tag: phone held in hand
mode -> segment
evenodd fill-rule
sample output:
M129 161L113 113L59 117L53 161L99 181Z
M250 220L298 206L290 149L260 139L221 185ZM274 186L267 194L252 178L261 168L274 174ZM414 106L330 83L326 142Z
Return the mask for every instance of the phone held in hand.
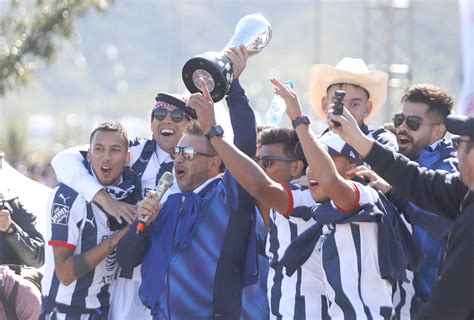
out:
M343 113L343 105L342 101L344 97L346 92L342 90L336 90L334 100L334 104L333 115L342 115Z

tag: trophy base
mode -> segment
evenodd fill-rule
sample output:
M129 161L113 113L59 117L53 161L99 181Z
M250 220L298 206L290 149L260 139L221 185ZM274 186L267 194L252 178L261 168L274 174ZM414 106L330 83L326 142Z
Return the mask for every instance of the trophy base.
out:
M233 70L230 61L225 57L213 52L209 52L197 56L187 61L182 70L182 78L187 89L192 93L201 92L199 85L199 77L204 79L209 90L213 101L217 102L224 98L228 91L233 78Z

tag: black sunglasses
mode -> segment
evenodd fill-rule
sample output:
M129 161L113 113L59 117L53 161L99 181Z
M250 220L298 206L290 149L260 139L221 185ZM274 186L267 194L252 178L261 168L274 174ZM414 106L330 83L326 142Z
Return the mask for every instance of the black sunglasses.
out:
M268 168L273 164L271 163L275 160L290 162L298 160L298 159L293 158L289 158L274 156L256 156L252 158L255 162L263 164L262 165L264 169Z
M417 131L420 127L422 125L438 125L441 123L422 123L422 118L414 115L406 116L402 113L398 113L393 116L393 123L396 128L397 128L402 125L402 124L406 119L406 123L409 129L413 131Z
M452 140L453 146L455 150L458 150L460 146L460 143L463 142L467 143L471 143L471 141L469 140L461 139L461 137L457 136L458 137L453 137Z
M183 110L179 109L175 109L171 111L168 110L164 108L156 108L153 113L154 118L160 121L164 120L169 112L171 118L175 123L179 123L180 122L185 118L189 119L189 118Z
M182 153L185 160L191 161L195 159L197 155L203 155L201 156L212 157L216 155L199 152L193 147L183 147L175 146L177 147L172 147L169 152L171 159L175 160L175 158L180 154L178 153Z

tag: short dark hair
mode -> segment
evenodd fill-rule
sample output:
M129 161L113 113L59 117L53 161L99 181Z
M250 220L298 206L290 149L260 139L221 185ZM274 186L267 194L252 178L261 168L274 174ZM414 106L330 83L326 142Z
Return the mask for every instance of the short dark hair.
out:
M283 149L286 154L290 156L295 157L295 147L299 140L295 130L290 128L271 127L262 130L259 134L258 138L261 145L280 144L279 143L283 144Z
M120 134L121 136L127 151L128 151L129 147L129 140L127 131L124 126L120 123L116 121L104 121L99 124L91 133L90 138L90 143L92 143L92 140L96 132L101 131L116 132Z
M448 94L438 87L430 84L416 84L408 87L402 96L401 101L403 103L407 101L412 102L424 103L428 105L429 109L428 112L435 112L444 119L450 114L452 113L453 105L453 100Z
M186 128L186 134L205 137L205 134L198 121L192 120L188 125ZM218 155L214 148L208 139L206 139L207 143L208 152L217 156L219 156ZM225 170L225 166L223 161L221 161L220 171L222 172Z
M291 128L271 127L261 131L258 136L258 140L260 145L283 144L283 150L287 156L303 161L304 169L305 170L307 166L307 162L305 158L300 144L299 143L299 139L295 130Z

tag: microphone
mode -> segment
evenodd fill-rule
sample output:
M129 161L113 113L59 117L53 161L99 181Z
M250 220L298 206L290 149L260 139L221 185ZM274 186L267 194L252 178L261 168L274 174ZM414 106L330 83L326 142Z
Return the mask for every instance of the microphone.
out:
M165 172L159 180L155 190L157 199L159 202L165 193L171 186L173 184L174 178L173 174L169 172ZM136 228L136 232L137 234L143 231L148 221L149 217L149 215L143 215L138 218L138 223Z

